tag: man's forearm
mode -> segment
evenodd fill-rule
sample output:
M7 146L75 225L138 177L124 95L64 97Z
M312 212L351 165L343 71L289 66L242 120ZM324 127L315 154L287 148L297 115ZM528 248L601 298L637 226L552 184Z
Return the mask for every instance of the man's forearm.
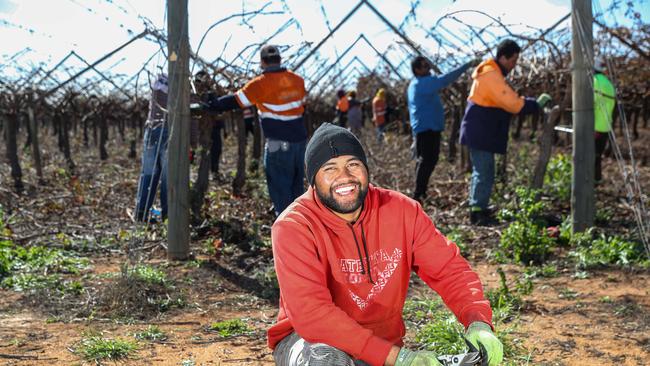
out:
M205 103L207 105L207 109L211 111L218 112L222 112L234 110L242 108L237 101L236 97L231 94L225 96L219 97L213 96L209 97Z

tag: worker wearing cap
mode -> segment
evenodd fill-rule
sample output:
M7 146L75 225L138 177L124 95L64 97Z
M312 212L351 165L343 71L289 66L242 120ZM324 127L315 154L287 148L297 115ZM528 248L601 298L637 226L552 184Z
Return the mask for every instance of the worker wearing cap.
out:
M593 87L594 91L595 145L595 150L596 154L595 161L595 182L599 184L602 180L602 156L606 147L608 135L612 128L612 118L616 100L616 93L615 88L605 74L606 70L606 62L601 58L595 59L594 68Z
M223 111L248 108L252 106L257 107L263 133L266 138L264 160L268 191L273 203L275 214L279 215L291 202L305 191L303 180L304 174L303 165L307 134L303 121L304 106L303 105L306 94L303 78L281 66L281 54L276 46L268 45L261 49L261 66L263 73L251 80L234 94L221 97L209 96L204 102L204 108L215 111Z
M474 225L488 225L494 223L493 212L488 206L494 183L495 169L495 154L505 154L507 150L510 121L513 115L523 115L537 113L551 100L550 94L542 93L537 99L519 96L506 81L506 77L517 65L521 49L513 40L505 39L497 47L496 57L487 59L479 64L472 73L473 82L468 99L468 103L460 128L460 143L468 147L472 165L472 173L469 193L470 223Z

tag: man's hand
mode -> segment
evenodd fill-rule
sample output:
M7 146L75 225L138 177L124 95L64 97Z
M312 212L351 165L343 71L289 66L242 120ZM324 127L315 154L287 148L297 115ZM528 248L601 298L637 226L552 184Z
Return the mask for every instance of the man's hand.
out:
M477 321L472 323L471 323L466 332L466 338L476 349L480 349L481 344L487 353L488 361L489 366L494 366L500 364L503 358L503 345L493 333L490 326L488 324Z
M537 99L537 102L540 108L544 108L548 102L550 102L552 98L551 97L550 95L546 93L542 93Z
M419 352L411 351L405 348L401 348L395 362L395 366L442 366L438 360L436 354L432 352L427 352L423 351Z

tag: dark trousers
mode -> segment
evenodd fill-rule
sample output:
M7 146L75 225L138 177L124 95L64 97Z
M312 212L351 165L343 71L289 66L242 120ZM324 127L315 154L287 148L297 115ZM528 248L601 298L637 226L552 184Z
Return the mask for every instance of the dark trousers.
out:
M605 150L607 144L608 138L608 133L595 132L595 137L595 180L598 181L602 180L602 170L601 166L602 162L602 156Z
M439 154L440 150L441 132L428 130L416 134L416 184L413 198L418 199L425 197L429 180L429 179L438 161Z
M222 142L221 135L222 127L220 123L215 123L212 130L212 143L210 151L211 165L211 171L216 175L219 171L219 165L220 159L222 152Z

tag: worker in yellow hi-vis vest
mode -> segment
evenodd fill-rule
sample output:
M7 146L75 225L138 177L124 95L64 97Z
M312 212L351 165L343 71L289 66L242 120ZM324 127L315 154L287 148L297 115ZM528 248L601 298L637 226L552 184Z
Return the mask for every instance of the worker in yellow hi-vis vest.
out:
M612 121L613 113L616 102L616 92L614 86L605 74L607 67L605 60L601 58L595 60L594 65L594 76L593 80L594 98L595 137L595 150L596 154L595 161L595 180L598 185L602 180L602 156L608 140L608 135L612 128Z

